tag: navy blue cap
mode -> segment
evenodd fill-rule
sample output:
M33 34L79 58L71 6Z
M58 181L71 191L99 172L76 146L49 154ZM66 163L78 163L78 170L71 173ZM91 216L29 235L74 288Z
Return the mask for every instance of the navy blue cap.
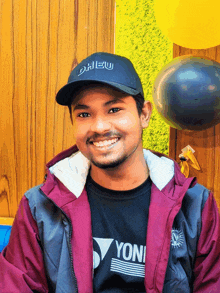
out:
M105 85L109 85L114 88L133 96L139 94L140 94L144 97L142 85L139 77L132 64L130 60L124 57L113 54L101 52L93 54L89 56L81 62L74 68L69 77L68 82L65 86L60 89L56 96L56 100L58 104L63 105L69 105L73 98L75 92L87 85L95 83L100 83Z

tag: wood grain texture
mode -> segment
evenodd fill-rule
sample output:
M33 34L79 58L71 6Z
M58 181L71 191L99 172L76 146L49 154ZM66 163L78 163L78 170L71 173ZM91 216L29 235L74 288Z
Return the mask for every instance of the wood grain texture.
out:
M170 134L169 155L180 164L179 155L182 149L189 144L195 151L195 155L200 165L201 169L202 170L198 171L190 167L190 177L196 176L199 183L203 185L213 192L218 204L220 209L220 142L220 124L203 131L195 131L191 132L170 128ZM178 46L179 45L174 44L173 51L173 57L176 57L190 54L194 56L202 56L210 58L220 63L220 46L215 47L204 50L194 50Z
M42 1L32 0L21 1L17 0L0 0L0 117L0 217L14 217L17 210L18 204L25 191L34 186L43 182L45 173L45 164L55 155L74 144L68 109L55 103L55 96L58 90L65 84L72 69L85 57L97 51L114 52L114 18L115 0L46 0Z
M12 226L14 219L15 218L5 217L7 218L0 217L0 225L5 225L3 226L7 225Z

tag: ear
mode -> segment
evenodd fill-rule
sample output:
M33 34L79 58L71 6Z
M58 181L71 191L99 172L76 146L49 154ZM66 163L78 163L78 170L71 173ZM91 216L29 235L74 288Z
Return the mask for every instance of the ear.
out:
M153 107L152 103L149 101L145 101L142 109L141 118L141 124L143 129L148 127L152 111Z

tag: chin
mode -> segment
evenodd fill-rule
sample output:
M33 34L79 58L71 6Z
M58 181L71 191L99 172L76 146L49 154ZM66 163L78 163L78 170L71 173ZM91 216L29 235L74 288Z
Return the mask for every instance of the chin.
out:
M91 163L95 165L97 167L101 169L110 169L115 168L122 164L125 160L126 162L127 157L126 156L122 158L114 161L108 162L98 162L91 160Z

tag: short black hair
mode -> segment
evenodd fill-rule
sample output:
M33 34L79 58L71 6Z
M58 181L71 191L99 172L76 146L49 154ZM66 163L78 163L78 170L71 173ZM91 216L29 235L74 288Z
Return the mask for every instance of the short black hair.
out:
M133 96L133 97L135 100L139 116L141 115L144 104L144 100L145 101L143 96L139 93L138 95Z
M144 104L144 100L145 101L143 96L139 93L139 94L133 96L134 100L135 100L137 109L138 111L139 116L141 115ZM78 91L80 91L81 87L78 87L80 88L74 90L74 93L76 94L72 94L72 98L67 106L68 106L71 120L72 122L72 115L71 108L74 98ZM93 88L93 84L95 87L96 85L100 85L101 84L94 83L90 83L92 86ZM110 86L109 87L114 89L116 89ZM106 85L107 87L109 86L107 85Z

